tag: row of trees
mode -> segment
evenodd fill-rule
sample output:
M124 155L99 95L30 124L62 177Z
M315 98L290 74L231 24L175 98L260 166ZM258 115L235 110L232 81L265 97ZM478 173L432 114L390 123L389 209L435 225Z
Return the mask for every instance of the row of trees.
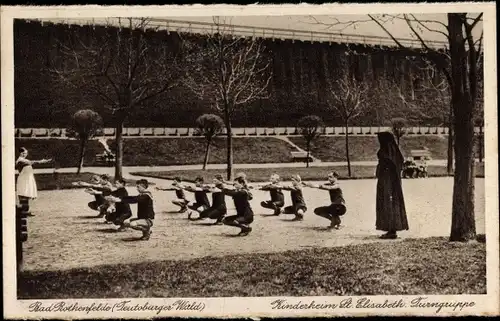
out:
M81 172L83 165L86 147L89 140L103 133L103 121L101 116L93 110L86 109L77 111L72 117L67 129L67 135L80 141L80 149L77 174ZM210 152L210 148L215 137L221 134L225 126L223 119L215 114L203 114L196 119L196 130L198 135L204 137L206 142L203 165L203 170L206 170L209 160ZM321 136L325 125L322 119L315 115L307 115L298 120L297 127L298 131L303 137L306 143L307 158L306 159L306 167L309 167L309 163L311 148L314 141ZM402 118L395 118L391 120L393 132L397 139L398 145L401 137L405 134L406 120ZM348 135L348 128L346 128L345 136L346 150L346 158L348 166L348 176L352 177L350 160Z
M232 121L235 110L256 100L268 98L266 88L271 78L268 58L264 55L261 43L255 39L234 37L228 28L215 17L213 34L208 34L202 50L183 41L174 48L168 48L157 39L152 42L145 30L149 28L147 19L127 19L127 29L115 28L117 34L105 33L98 42L72 38L65 42L60 42L65 58L62 64L56 64L53 72L64 85L71 85L99 97L115 116L117 160L115 170L115 178L122 177L123 141L122 137L123 123L131 112L153 97L164 94L167 90L181 82L191 89L199 98L209 102L222 117L227 131L227 152L228 180L232 177L233 168L232 135ZM474 127L474 117L477 112L479 81L478 71L482 57L482 35L476 40L472 32L482 18L482 14L449 13L446 22L420 20L411 15L398 15L393 17L406 22L409 29L423 46L419 49L406 47L385 28L379 17L368 15L368 20L376 23L394 42L400 49L424 60L445 78L449 88L453 125L455 164L451 240L465 241L475 237L474 204L474 159L473 155ZM344 73L329 83L328 97L330 106L343 117L346 128L352 119L361 112L367 88L350 73ZM445 35L450 47L444 50L431 49L415 26ZM398 94L404 106L407 101L404 94ZM440 30L430 27L431 23L438 24ZM91 45L99 42L99 46ZM382 100L388 99L378 96Z

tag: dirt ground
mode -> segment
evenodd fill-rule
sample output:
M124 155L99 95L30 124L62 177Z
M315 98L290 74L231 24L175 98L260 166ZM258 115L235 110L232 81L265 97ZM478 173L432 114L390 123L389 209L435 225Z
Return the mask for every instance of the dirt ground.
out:
M39 198L31 204L34 216L28 220L29 240L24 245L24 270L61 270L73 268L82 268L105 264L132 263L171 259L176 260L207 256L218 256L238 253L283 251L311 247L330 247L372 242L395 242L376 238L381 232L375 230L375 200L376 180L341 181L348 210L342 218L343 229L330 231L324 229L330 222L313 214L314 207L328 204L328 192L305 188L304 195L309 209L303 222L290 222L294 215L268 216L271 212L259 206L260 201L268 199L268 194L255 190L252 204L255 214L252 233L246 237L234 237L240 231L233 227L207 225L211 220L194 222L187 221L187 214L178 214L176 206L170 203L175 193L152 190L155 200L156 217L150 241L136 241L142 233L135 231L115 232L116 226L103 223L103 219L91 218L97 214L88 208L87 203L93 199L82 190L46 191L39 192ZM400 238L414 238L449 235L451 222L452 177L404 180L403 185L410 230L400 233ZM485 233L485 214L484 178L476 180L476 225L478 233ZM231 198L227 198L231 216L234 211ZM130 188L129 193L135 194L135 188ZM136 205L131 205L135 215ZM287 192L286 201L290 201ZM164 185L170 185L166 180Z

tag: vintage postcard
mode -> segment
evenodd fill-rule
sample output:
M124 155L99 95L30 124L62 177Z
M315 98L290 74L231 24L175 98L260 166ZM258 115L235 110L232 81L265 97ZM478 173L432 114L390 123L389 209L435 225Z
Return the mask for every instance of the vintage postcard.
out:
M499 315L499 236L497 118L496 4L484 3L308 5L108 6L1 7L2 194L4 317L11 319L51 319L189 317L440 316Z

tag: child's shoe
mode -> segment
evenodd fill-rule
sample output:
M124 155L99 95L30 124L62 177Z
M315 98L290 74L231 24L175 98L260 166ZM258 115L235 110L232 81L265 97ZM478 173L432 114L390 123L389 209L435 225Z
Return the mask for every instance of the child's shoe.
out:
M149 240L152 233L152 231L150 230L146 231L145 232L144 230L143 235L140 239L141 240Z
M252 230L252 228L250 227L242 227L241 230L241 232L237 235L242 236L247 236Z

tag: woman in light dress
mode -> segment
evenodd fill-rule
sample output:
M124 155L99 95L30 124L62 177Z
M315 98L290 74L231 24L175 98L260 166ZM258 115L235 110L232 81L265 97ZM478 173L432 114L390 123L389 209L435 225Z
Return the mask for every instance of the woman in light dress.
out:
M17 179L16 190L20 205L26 208L27 211L29 211L29 201L37 198L37 187L35 179L32 165L37 164L41 164L51 162L51 159L34 160L30 160L27 158L28 152L26 148L22 147L19 151L19 156L16 162L15 166L19 173L19 175ZM28 215L33 216L33 213Z

